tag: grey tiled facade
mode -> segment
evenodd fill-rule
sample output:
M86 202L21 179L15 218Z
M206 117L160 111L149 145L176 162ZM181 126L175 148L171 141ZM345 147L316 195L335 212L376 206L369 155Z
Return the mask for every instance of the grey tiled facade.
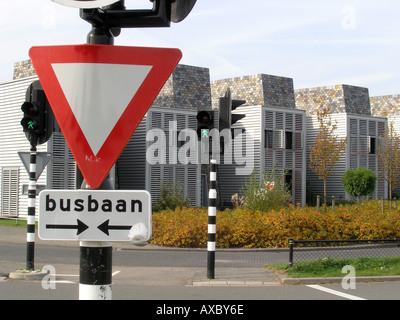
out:
M211 94L209 69L205 68L185 65L178 65L154 102L152 106L167 108L194 110L210 110L211 106Z
M258 105L271 106L285 108L295 108L295 100L294 93L293 80L294 79L263 74L256 75L212 81L211 84L211 92L213 109L218 108L219 98L224 96L227 88L230 88L232 95L232 99L237 99L246 100L246 105Z
M370 97L371 105L371 112L373 116L385 117L396 116L400 116L400 95L388 95L384 96Z
M16 62L14 65L13 80L16 80L25 78L36 75L36 73L31 62L31 60L26 60L24 61Z
M296 109L306 110L307 115L314 115L319 108L324 107L332 107L332 113L344 113L366 115L371 116L371 111L369 93L367 88L345 85L336 85L332 86L310 88L295 90L296 102Z

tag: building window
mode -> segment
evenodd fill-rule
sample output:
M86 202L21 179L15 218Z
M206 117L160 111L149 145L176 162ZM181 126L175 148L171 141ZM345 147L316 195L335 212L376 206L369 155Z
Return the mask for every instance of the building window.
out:
M293 172L294 171L290 170L286 173L285 178L285 185L288 191L289 190L291 194L292 190L292 186L293 176Z
M2 168L1 192L1 215L12 216L18 216L18 205L19 173L19 169L15 168Z
M293 132L286 131L285 134L285 149L289 149L289 150L293 149Z
M369 154L376 154L376 138L374 137L369 137L368 144L369 142L369 147L368 145L369 150Z
M273 147L273 131L271 130L265 130L265 148L267 148L272 149Z

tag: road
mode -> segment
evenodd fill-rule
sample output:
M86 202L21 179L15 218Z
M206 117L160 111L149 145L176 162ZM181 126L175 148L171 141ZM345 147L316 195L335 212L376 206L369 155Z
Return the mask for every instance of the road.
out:
M182 249L173 250L169 249L151 249L147 250L139 249L119 249L117 248L113 250L113 265L145 267L205 267L207 254L205 250L198 250L194 249L190 250ZM224 250L221 252L217 252L216 257L217 266L224 267L234 267L261 268L268 263L288 262L288 253L284 250L279 250L266 252L265 250ZM36 246L35 251L35 261L39 264L46 264L50 262L54 264L79 264L79 247L62 247ZM24 244L18 245L0 245L0 260L13 261L21 263L25 261L26 248Z
M113 300L155 300L155 307L165 300L193 300L197 301L206 300L232 300L236 301L255 300L347 300L360 299L387 300L400 300L400 282L358 283L355 290L345 290L339 285L323 285L319 287L313 287L304 285L282 286L278 281L262 286L193 286L192 281L195 276L206 272L206 250L125 250L113 249ZM79 264L79 247L65 247L37 246L35 266L51 265L55 267L57 273L56 289L43 289L41 281L32 281L7 279L0 280L0 300L9 299L18 300L22 299L37 300L47 299L58 300L78 300ZM218 251L216 261L216 278L218 278L220 270L234 270L238 272L261 271L265 263L278 262L287 262L287 252L279 251L273 252L236 250L238 251ZM0 275L24 267L26 248L21 244L2 244L0 248ZM326 288L333 290L327 293Z

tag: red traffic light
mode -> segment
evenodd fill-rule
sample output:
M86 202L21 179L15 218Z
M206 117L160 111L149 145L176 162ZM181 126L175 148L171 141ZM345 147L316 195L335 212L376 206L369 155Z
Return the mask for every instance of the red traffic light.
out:
M213 123L213 118L210 112L206 111L202 111L198 113L197 118L198 123L204 125L209 125Z
M24 102L21 107L22 112L26 115L24 116L28 116L30 117L38 115L39 111L37 106L34 104L30 102Z

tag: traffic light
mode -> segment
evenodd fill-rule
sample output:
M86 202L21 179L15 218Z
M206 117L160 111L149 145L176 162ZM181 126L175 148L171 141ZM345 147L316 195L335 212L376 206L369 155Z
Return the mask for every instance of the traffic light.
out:
M52 135L54 118L52 111L45 94L39 81L34 81L28 88L26 94L26 101L22 104L21 109L24 114L21 123L26 136L32 145L42 144L48 141Z
M197 115L197 133L199 140L205 139L209 138L209 134L210 132L214 127L214 111L199 111Z
M231 126L237 122L245 117L245 114L231 114L232 110L234 110L238 107L246 103L246 100L232 100L231 96L231 92L229 88L228 88L224 97L219 98L219 130L221 131L224 129L231 129Z

